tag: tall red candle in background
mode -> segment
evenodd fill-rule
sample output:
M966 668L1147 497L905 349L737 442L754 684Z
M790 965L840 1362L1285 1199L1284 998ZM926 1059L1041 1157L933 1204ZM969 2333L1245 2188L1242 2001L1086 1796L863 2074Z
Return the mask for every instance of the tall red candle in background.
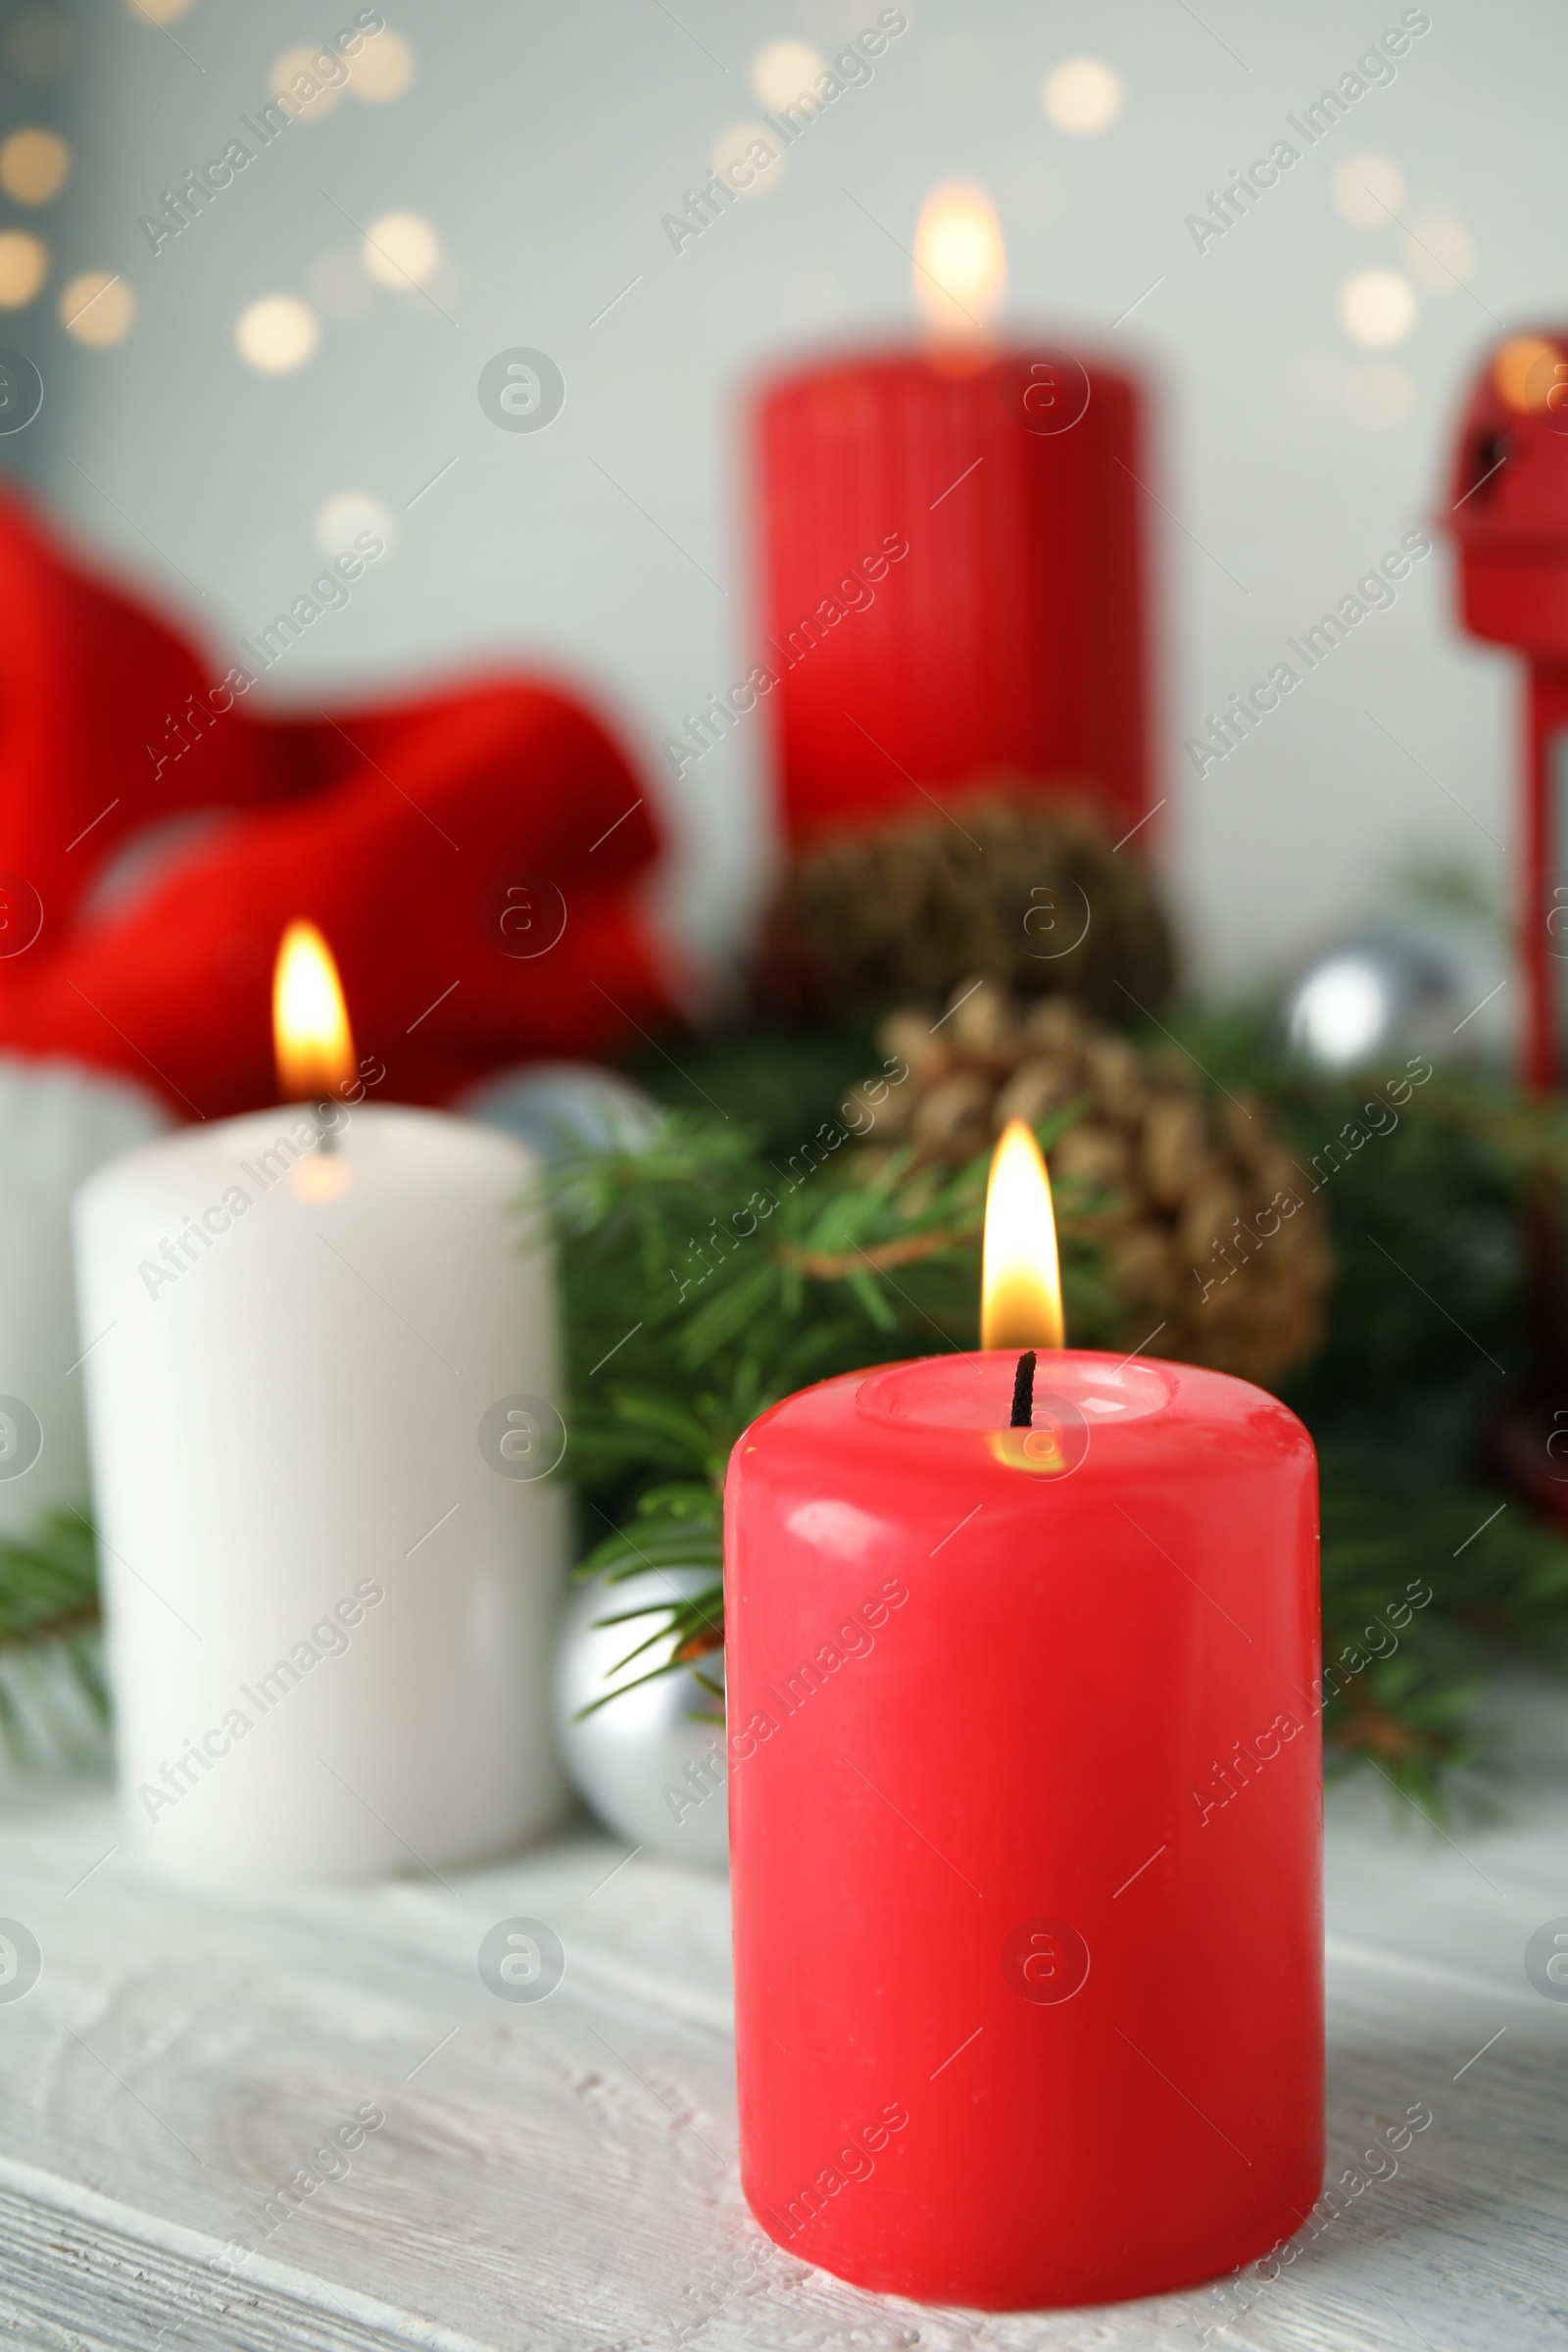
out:
M1149 808L1151 700L1146 531L1151 474L1138 381L1126 370L1054 338L997 346L984 330L988 302L1001 294L1000 231L986 285L983 194L959 189L932 200L919 239L954 300L917 260L914 284L939 314L925 348L844 356L785 377L762 390L757 416L767 660L779 682L770 694L787 828L799 842L857 813L872 818L918 802L915 786L965 785L1000 770L1084 788L1131 826Z
M1076 1351L1041 1355L1029 1427L1009 1427L1016 1348L1001 1347L827 1381L764 1412L734 1449L726 1493L726 1648L742 2169L751 2208L779 2244L860 2285L937 2302L1002 2309L1097 2302L1168 2290L1243 2264L1294 2232L1318 2195L1324 2152L1315 1465L1306 1433L1287 1408L1249 1384L1209 1371Z

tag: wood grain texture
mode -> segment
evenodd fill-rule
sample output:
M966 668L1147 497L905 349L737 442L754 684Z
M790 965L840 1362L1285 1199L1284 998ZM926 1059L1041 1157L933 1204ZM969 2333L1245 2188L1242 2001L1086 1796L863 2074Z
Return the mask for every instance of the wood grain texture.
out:
M1332 1797L1328 1853L1331 2180L1416 2102L1433 2114L1390 2180L1369 2183L1274 2277L1095 2312L1004 2316L931 2311L852 2291L772 2248L746 2216L737 2181L724 1883L651 1862L584 1830L506 1867L454 1878L219 1904L166 1888L122 1867L106 1790L90 1781L17 1789L0 1832L0 1911L28 1925L45 1954L40 1983L0 2009L0 2326L24 2345L120 2352L270 2352L276 2347L417 2346L482 2352L1043 2352L1095 2345L1127 2352L1209 2342L1268 2352L1531 2352L1568 2339L1568 2007L1538 1995L1522 1969L1528 1935L1568 1908L1568 1708L1561 1690L1521 1682L1505 1694L1519 1762L1497 1821L1434 1835L1374 1788ZM548 1920L568 1956L562 1986L536 2006L499 2002L477 1975L479 1939L501 1919ZM362 2106L384 2114L336 2178L307 2191L295 2176Z

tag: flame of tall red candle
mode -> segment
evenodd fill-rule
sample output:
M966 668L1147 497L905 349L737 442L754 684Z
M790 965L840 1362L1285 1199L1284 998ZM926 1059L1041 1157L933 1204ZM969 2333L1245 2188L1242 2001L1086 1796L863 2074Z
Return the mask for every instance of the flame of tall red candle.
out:
M916 229L912 274L913 290L935 334L941 339L982 340L1005 290L1005 258L1001 229L994 207L983 188L952 180L935 189L923 208Z

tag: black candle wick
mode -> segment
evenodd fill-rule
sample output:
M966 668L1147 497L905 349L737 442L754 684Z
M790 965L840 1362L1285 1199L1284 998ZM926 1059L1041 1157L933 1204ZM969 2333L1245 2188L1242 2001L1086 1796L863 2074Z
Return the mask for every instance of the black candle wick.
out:
M1034 1379L1036 1366L1036 1352L1031 1348L1020 1355L1016 1368L1009 1425L1015 1428L1027 1428L1032 1426Z

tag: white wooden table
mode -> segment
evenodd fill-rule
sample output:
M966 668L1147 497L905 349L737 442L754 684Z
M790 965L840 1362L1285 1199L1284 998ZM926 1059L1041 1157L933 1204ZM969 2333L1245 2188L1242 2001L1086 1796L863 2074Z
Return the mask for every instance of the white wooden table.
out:
M1228 2317L1221 2345L1524 2352L1568 2341L1568 2009L1532 1989L1522 1963L1531 1931L1568 1911L1568 1691L1525 1682L1504 1694L1518 1776L1503 1788L1504 1818L1446 1842L1411 1819L1401 1830L1376 1786L1331 1798L1328 1869L1331 2178L1416 2101L1435 2117L1389 2180L1368 2189L1250 2304L1207 2291L1094 2311L999 2317L926 2309L858 2293L773 2250L749 2220L737 2186L725 1886L647 1861L585 1830L503 1869L356 1891L220 1904L172 1894L123 1866L104 1785L62 1781L15 1793L0 1824L0 1912L29 1926L43 1952L43 1975L25 1998L0 2003L0 2329L27 2347L506 2347L853 2348L1197 2347L1205 2324ZM568 1954L564 1983L536 2006L500 2002L479 1981L475 1952L486 1930L516 1915L550 1921ZM279 2192L362 2108L385 2117L320 2187ZM230 2277L222 2266L230 2239L259 2247Z

